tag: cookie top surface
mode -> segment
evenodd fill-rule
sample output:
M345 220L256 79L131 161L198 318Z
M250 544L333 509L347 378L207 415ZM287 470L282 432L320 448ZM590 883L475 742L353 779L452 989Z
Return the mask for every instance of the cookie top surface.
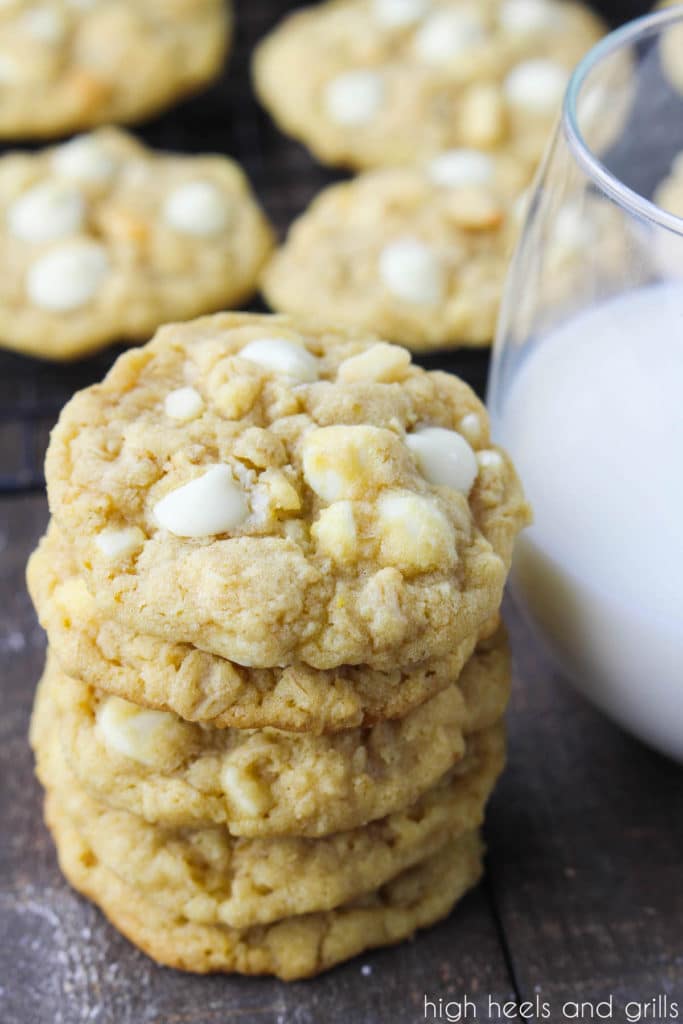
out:
M194 645L249 667L272 667L302 662L320 669L360 663L385 670L447 654L497 612L515 535L528 519L528 510L509 459L490 445L486 412L467 385L453 376L416 367L404 349L340 334L302 334L285 318L224 314L162 329L149 346L123 354L102 383L79 393L67 404L52 435L46 466L51 509L101 610L135 630Z
M29 354L58 359L75 357L118 340L133 340L148 336L161 323L193 316L242 301L254 291L259 272L273 245L272 232L240 167L224 156L188 156L152 151L121 130L102 129L64 144L30 154L13 152L0 157L0 337L3 345Z
M541 157L573 66L605 31L601 21L584 5L554 0L411 0L330 0L290 15L261 43L255 55L254 79L262 101L285 131L305 142L322 161L359 167L409 163L420 157L461 146L513 153L532 167Z
M240 929L188 921L179 910L172 911L146 897L140 889L128 885L96 859L91 843L78 830L53 793L46 800L46 819L56 843L61 868L72 885L102 908L108 919L128 938L159 963L201 973L222 971L249 974L274 974L286 981L312 976L367 949L398 942L449 913L454 903L481 877L483 845L476 830L450 840L426 860L405 871L376 891L333 910L286 918L271 925Z
M101 124L131 121L146 117L214 78L223 63L231 30L231 4L220 0L101 0L92 3L79 0L11 0L0 5L0 137L21 138L57 136Z
M427 857L449 838L480 826L485 804L503 764L505 747L503 726L486 730L469 739L467 757L438 785L423 795L415 805L358 829L312 841L295 837L256 839L234 838L224 828L168 830L150 824L136 815L110 807L90 797L69 770L46 702L38 701L31 731L41 781L56 797L82 835L86 837L99 861L157 903L198 923L220 923L239 928L271 922L282 917L331 909L384 884L391 878Z
M262 290L273 308L312 323L333 322L343 327L375 333L418 350L490 343L494 333L509 257L519 224L519 197L529 178L526 171L516 160L496 157L469 148L446 152L419 167L372 171L323 191L291 229L286 242L266 267Z
M317 836L358 827L414 802L464 757L467 735L492 725L503 715L509 691L509 657L502 637L481 666L475 653L461 676L473 676L463 687L456 681L401 720L320 736L273 730L219 730L185 722L169 712L152 711L118 698L104 695L64 675L49 659L42 686L43 698L59 718L58 729L66 761L83 786L97 798L167 827L223 825L234 835L288 835Z
M180 644L136 632L113 619L103 617L76 566L68 545L53 523L29 561L27 573L30 592L54 654L65 673L99 689L141 705L175 713L185 719L220 727L255 728L270 726L288 730L321 733L375 724L379 720L400 718L458 678L478 639L475 633L442 658L432 658L416 664L384 671L361 665L319 671L302 664L281 669L256 669L244 667L186 644ZM494 634L499 622L496 614L479 634L481 641ZM480 656L485 647L480 641Z

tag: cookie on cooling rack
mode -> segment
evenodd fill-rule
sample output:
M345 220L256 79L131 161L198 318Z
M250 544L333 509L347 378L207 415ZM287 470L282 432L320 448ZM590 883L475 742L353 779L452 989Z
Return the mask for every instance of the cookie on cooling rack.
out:
M260 271L273 246L273 234L239 166L225 156L188 156L155 152L118 129L102 129L37 153L9 153L0 159L0 346L45 358L64 359L79 356L119 340L137 340L150 334L159 324L239 304L252 294Z
M282 129L305 143L324 162L363 168L406 163L454 147L474 147L514 154L533 167L541 156L573 66L605 31L602 23L584 4L554 0L482 0L476 4L462 0L330 0L291 14L258 47L254 63L254 81L260 97Z
M373 170L323 191L290 230L287 241L266 267L261 286L272 308L296 316L301 322L318 323L332 322L348 328L372 332L417 350L489 344L493 336L512 246L518 230L518 199L529 179L527 167L511 157L495 157L477 150L459 149L443 153L420 167Z
M148 116L211 80L221 68L229 45L232 18L230 0L120 0L116 2L84 2L80 0L13 0L0 4L0 138L54 137L100 124L131 122Z

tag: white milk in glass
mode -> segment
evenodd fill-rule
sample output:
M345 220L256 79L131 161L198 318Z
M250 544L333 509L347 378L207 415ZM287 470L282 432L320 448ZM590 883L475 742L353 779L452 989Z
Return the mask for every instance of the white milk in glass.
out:
M638 736L683 761L683 284L651 285L591 308L527 347L528 354L503 398L502 414L494 425L497 437L512 453L534 510L535 524L521 538L515 562L514 586L575 682L593 700Z

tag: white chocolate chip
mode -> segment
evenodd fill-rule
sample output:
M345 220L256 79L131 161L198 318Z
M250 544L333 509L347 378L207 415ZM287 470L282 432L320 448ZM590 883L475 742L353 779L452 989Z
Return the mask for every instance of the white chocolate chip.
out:
M396 441L390 431L366 425L335 425L311 430L304 438L302 456L304 478L313 491L326 502L335 502L341 499L363 497L371 487L380 485L390 470L391 446Z
M191 182L175 188L168 196L164 205L164 218L171 227L182 233L200 237L209 237L220 233L226 229L230 219L230 206L228 198L216 185L206 182Z
M285 338L259 338L247 344L239 353L239 357L257 364L268 371L301 382L311 382L318 379L318 360L304 346Z
M34 186L22 194L8 207L6 215L8 228L14 237L33 243L51 241L79 232L85 216L85 202L78 188L65 182L50 180Z
M430 180L439 186L459 188L463 187L487 185L492 182L495 174L495 165L493 160L488 154L472 149L461 148L447 151L433 159L429 164L427 169Z
M499 14L499 22L504 31L510 34L523 35L546 31L557 27L561 20L560 5L548 0L505 0L501 7Z
M476 413L471 412L462 417L458 425L458 429L467 439L472 444L476 444L481 440L482 430L482 425L480 416Z
M424 427L406 436L405 442L414 455L422 474L428 482L436 486L446 486L467 495L473 484L478 472L478 466L476 456L467 441L457 432L437 427Z
M29 268L26 280L26 288L29 299L37 307L54 312L67 312L84 306L94 297L107 274L110 265L106 249L97 242L83 240L64 244L47 252Z
M38 6L26 12L21 18L19 23L21 30L38 41L56 45L63 39L66 31L66 22L62 13L48 6Z
M492 468L497 469L503 467L503 459L500 453L494 450L487 449L477 452L477 459L478 463L481 468Z
M379 109L383 100L384 86L379 74L370 70L356 70L343 73L332 79L326 86L324 99L328 114L337 124L350 126L363 124L372 120Z
M429 17L416 33L414 40L415 53L420 60L430 64L446 64L472 47L481 43L486 36L481 20L473 10L443 10L436 12Z
M264 471L259 478L259 485L265 493L266 499L266 508L278 512L295 512L300 510L302 503L299 493L287 477L281 470L271 468Z
M230 802L239 813L252 817L260 816L269 810L272 805L272 799L269 788L266 783L259 780L238 765L228 761L222 770L221 779L222 787Z
M103 184L111 180L117 169L117 162L113 156L96 137L85 135L77 137L58 147L52 152L51 163L54 172L63 177L86 183Z
M379 270L381 279L387 288L395 297L408 302L426 305L435 305L441 300L444 290L444 269L439 257L431 247L416 239L404 238L388 244L382 249L379 259Z
M96 730L108 748L145 765L154 766L159 762L161 749L168 741L168 733L177 724L174 716L168 712L149 710L117 697L108 697L97 711Z
M95 544L99 551L108 559L125 558L139 550L144 543L145 538L143 532L137 527L128 527L126 528L108 528L103 530L95 536Z
M249 506L246 496L236 481L230 468L226 465L213 465L202 475L169 493L154 506L154 517L159 525L179 537L206 537L225 533L240 525L249 516Z
M427 497L409 492L391 491L382 494L377 504L377 526L381 542L380 551L383 562L406 572L420 572L446 567L453 564L455 557L454 533L451 524L438 506Z
M374 0L373 7L374 16L379 23L388 28L399 28L413 25L425 15L429 8L429 0Z
M357 550L358 542L357 531L352 503L348 501L340 501L332 504L321 511L317 520L311 528L311 533L320 551L325 555L338 562L344 562L352 560Z
M190 386L176 389L167 395L164 402L164 412L172 419L184 422L194 419L202 413L204 406L203 399L196 389Z
M542 57L526 61L515 66L505 79L504 86L505 97L510 105L537 115L548 115L559 109L569 77L567 70L554 61Z
M388 383L399 381L405 378L407 371L411 364L411 355L407 350L399 346L383 342L379 342L363 352L344 360L338 368L338 379L345 383L360 381L374 381Z
M76 577L71 577L56 587L53 593L53 598L55 606L68 623L78 620L80 627L89 620L97 617L97 606L84 581Z

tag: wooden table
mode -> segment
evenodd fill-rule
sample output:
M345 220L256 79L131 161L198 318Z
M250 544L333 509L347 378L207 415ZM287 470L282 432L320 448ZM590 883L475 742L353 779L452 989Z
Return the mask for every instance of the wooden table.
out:
M567 688L548 665L513 607L507 609L516 658L509 767L491 805L487 828L489 850L487 879L441 924L400 947L363 956L314 981L287 985L269 980L194 977L158 968L117 934L94 908L70 890L58 872L51 842L41 822L41 799L26 738L31 702L44 654L44 640L25 592L24 565L48 519L39 470L48 430L61 404L75 388L99 377L114 357L109 353L77 365L59 369L8 356L0 357L0 821L0 1024L249 1024L409 1024L429 1020L457 1020L458 1005L470 1000L462 1020L567 1020L574 1001L588 1001L579 1019L638 1020L635 1005L627 1019L624 1005L660 997L657 1010L639 1018L659 1024L673 1019L661 997L678 1001L683 1020L683 834L681 770L624 735ZM149 126L144 135L157 144L187 149L216 148L241 155L274 219L282 226L331 175L314 165L300 148L277 137L247 92L246 59L249 47L286 4L244 1L238 49L230 72L216 90ZM445 362L482 390L487 360L480 355L463 355ZM500 1012L488 1000L549 1003L549 1014ZM637 14L642 4L619 4L619 15ZM612 997L614 1010L608 1018L604 1001Z

